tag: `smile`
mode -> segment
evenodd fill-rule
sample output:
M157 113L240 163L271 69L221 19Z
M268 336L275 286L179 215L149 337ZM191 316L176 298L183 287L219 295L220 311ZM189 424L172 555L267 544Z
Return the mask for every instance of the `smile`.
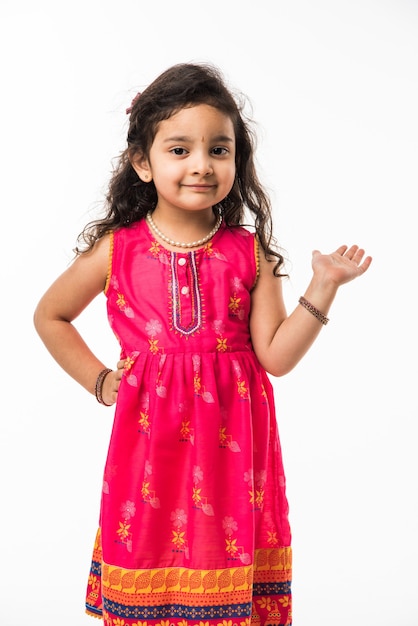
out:
M198 191L206 191L214 189L216 187L213 185L205 185L193 184L191 185L182 185L187 188Z

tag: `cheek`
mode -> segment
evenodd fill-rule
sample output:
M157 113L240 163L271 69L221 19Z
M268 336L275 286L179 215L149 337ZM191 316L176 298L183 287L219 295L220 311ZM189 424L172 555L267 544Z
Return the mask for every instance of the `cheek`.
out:
M157 186L165 187L169 187L173 184L175 184L179 177L178 170L170 164L166 163L154 171L154 182Z
M228 178L228 182L232 188L233 185L235 180L236 174L236 168L234 163L229 170L227 178Z
M168 160L161 164L159 169L160 179L173 180L178 179L183 173L183 168L179 164L179 162Z

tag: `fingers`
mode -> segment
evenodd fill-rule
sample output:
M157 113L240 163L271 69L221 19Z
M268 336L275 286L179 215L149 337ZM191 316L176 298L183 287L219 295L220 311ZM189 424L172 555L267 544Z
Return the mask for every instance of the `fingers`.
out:
M347 251L345 255L348 258L352 261L357 265L359 270L363 273L367 270L370 265L372 261L372 257L368 256L364 258L365 250L353 244Z
M358 267L358 270L359 268L361 274L365 272L370 266L372 261L372 257L368 255Z
M363 256L365 251L357 245L353 245L349 247L346 245L342 245L334 252L344 257L355 262L360 261Z
M345 255L347 256L346 251L348 251L348 246L346 245L341 245L338 249L337 247L336 253L342 256Z
M349 247L345 245L341 245L334 253L341 255L359 265L360 265L365 253L365 250L357 245L353 245ZM370 265L372 258L369 256L364 259L363 265L367 258L367 267Z
M109 406L116 402L120 385L124 372L126 360L118 361L116 370L113 370L105 379L103 385L103 396Z
M312 255L313 258L316 262L321 256L325 257L334 257L334 261L341 257L341 260L350 261L348 265L352 267L355 266L357 276L358 275L363 274L370 266L372 260L372 256L365 256L365 250L357 245L352 245L349 247L346 245L342 245L329 255L324 255L318 250L313 250Z
M337 255L344 256L352 255L354 254L353 249L357 249L359 247L357 246L352 246L349 251L347 245L341 245L340 247L335 250L334 254L339 254ZM312 256L320 255L322 254L319 250L315 249L312 252ZM351 259L351 256L347 257ZM346 252L347 250L347 254L345 254Z

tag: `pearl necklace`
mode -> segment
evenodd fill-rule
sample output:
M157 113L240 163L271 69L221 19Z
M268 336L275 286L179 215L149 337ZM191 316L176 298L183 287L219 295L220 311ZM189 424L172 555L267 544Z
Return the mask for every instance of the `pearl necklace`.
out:
M222 221L222 216L223 215L219 214L215 225L213 229L204 237L196 241L188 243L181 242L172 240L161 232L152 219L151 212L148 212L146 216L146 220L152 231L157 235L164 241L170 245L174 247L187 248L192 248L196 247L201 246L209 241L216 233L219 229L221 225Z

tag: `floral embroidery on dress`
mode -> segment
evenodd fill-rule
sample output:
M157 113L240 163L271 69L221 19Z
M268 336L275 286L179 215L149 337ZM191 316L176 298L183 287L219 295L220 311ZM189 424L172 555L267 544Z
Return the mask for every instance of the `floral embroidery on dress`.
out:
M225 352L228 348L227 343L228 339L226 338L218 338L217 340L217 344L216 349L220 352Z
M200 509L208 516L213 516L214 514L213 506L209 503L207 499L202 493L202 488L198 486L203 480L203 472L200 466L193 466L193 482L194 484L192 493L192 497L193 503L195 508Z
M162 247L161 247L160 243L155 240L152 243L150 249L149 247L149 251L154 257L158 258L161 252Z
M194 429L191 424L190 415L190 411L186 403L181 403L179 406L179 413L181 414L180 437L179 442L189 442L194 446Z
M121 292L119 288L119 284L118 280L116 276L112 276L110 280L110 284L115 290L117 294L116 300L116 304L119 310L125 314L129 318L134 318L135 316L133 309L129 305L127 301L126 296Z
M221 320L215 320L212 325L214 332L218 335L217 340L216 350L219 352L225 352L229 349L228 342L228 338L224 336L225 328L225 323Z
M266 484L267 472L264 470L257 471L254 477L254 471L251 469L244 473L244 481L248 484L249 490L249 501L253 506L253 510L261 510L263 506L265 493L264 488L265 482Z
M180 552L184 553L186 558L189 558L189 549L187 541L186 529L183 529L183 527L187 527L187 515L183 509L177 509L170 514L170 519L174 528L172 531L172 536L171 541L174 545L173 552Z
M148 460L147 460L145 464L144 475L144 479L142 484L141 491L142 501L150 504L153 508L157 509L160 508L160 501L155 492L151 487L151 481L150 477L152 474L152 466Z
M186 420L188 421L182 421L181 426L180 433L181 437L180 441L190 441L193 445L194 441L194 429L191 428L190 424L190 420Z
M234 372L236 376L237 391L242 400L249 400L249 394L248 387L246 381L242 377L242 371L238 361L235 359L232 360L233 368Z
M270 546L274 548L279 545L278 532L275 524L274 524L271 512L266 512L263 517L267 528L268 528L267 533L267 541Z
M145 326L145 330L146 334L150 337L148 341L149 343L149 348L150 352L154 355L158 354L162 349L159 345L159 339L154 338L162 332L162 325L160 321L155 319L150 319Z
M209 258L213 258L211 257L218 259L218 260L227 261L227 257L216 248L213 247L213 242L211 241L204 247L204 251L205 255Z
M116 532L119 542L126 545L127 552L132 552L132 538L130 519L135 516L136 510L135 503L129 500L128 500L122 504L120 508L122 519L119 523L119 527Z
M166 354L161 354L159 361L159 366L155 385L156 393L158 397L163 398L167 398L167 390L165 386L162 382L162 371L164 364L166 360Z
M158 260L162 263L166 265L168 264L168 251L163 247L162 247L160 243L155 240L154 240L149 250L150 253L153 258Z
M240 291L244 291L244 287L242 281L239 277L234 277L231 281L232 294L230 297L228 307L230 314L237 317L242 320L245 316L245 310L242 302L242 298L238 295Z
M142 392L140 399L140 406L139 417L138 422L140 427L137 431L148 436L149 439L151 431L151 425L149 411L149 392Z
M238 538L234 538L234 534L238 529L238 525L234 518L229 516L225 516L223 520L222 525L226 535L226 545L225 549L229 556L227 557L231 560L240 560L243 564L247 565L251 563L251 557L249 553L245 552L244 547L237 545Z
M138 421L140 425L140 432L141 432L150 436L150 417L148 411L149 410L143 410L141 411L140 412L140 417Z
M225 426L221 426L219 430L219 448L227 448L233 452L240 452L241 449L237 441L233 440L232 435L228 434Z
M238 316L238 312L240 308L240 306L241 298L238 298L236 292L234 295L230 297L230 301L228 307L232 314Z
M203 385L202 386L200 369L201 361L200 355L193 355L192 358L194 374L194 391L195 395L199 396L207 403L214 403L214 398L210 391L207 391Z
M131 371L134 364L136 360L139 355L139 351L135 351L126 356L124 366L124 374L126 378L129 385L136 387L138 383L137 378Z
M145 330L148 335L152 337L162 332L162 325L160 321L155 319L150 319L147 323L145 327Z

